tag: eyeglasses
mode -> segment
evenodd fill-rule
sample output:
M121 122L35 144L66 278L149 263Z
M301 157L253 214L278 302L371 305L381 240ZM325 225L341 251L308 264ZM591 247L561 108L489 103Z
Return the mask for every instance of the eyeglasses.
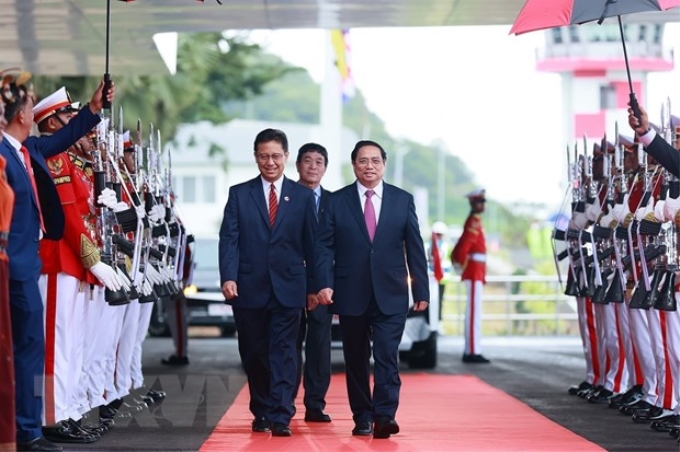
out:
M261 163L267 163L270 159L276 163L278 163L282 161L284 157L284 154L281 154L277 153L275 154L256 154L256 156L257 160Z
M362 158L355 161L356 164L361 167L366 167L370 162L374 167L378 167L381 166L384 162L384 160L379 158L374 158L370 159L366 158Z

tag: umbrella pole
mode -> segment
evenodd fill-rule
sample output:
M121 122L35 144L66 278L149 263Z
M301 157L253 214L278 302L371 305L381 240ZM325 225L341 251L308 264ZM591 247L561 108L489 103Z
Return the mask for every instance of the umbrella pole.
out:
M627 52L624 31L622 23L621 16L617 15L620 32L623 47L624 57L628 82L629 86L629 104L633 111L635 117L640 121L640 112L639 107L633 87L632 82Z
M111 79L109 71L110 40L110 27L111 5L111 0L107 0L106 15L106 45L105 62L104 85L102 94L103 100L103 109L111 109L111 102L107 98L108 93L111 87Z

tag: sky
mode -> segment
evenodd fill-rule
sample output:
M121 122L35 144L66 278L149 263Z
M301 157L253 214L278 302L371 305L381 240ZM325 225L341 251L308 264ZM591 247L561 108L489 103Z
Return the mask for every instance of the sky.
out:
M356 87L363 93L369 109L384 121L391 135L426 144L443 141L450 152L461 158L475 175L478 183L487 189L487 197L503 202L537 202L559 206L564 197L566 187L564 161L566 145L563 141L561 118L562 113L560 75L551 73L540 73L535 70L535 50L544 46L544 33L536 32L516 36L508 34L510 26L471 26L465 27L391 28L363 28L350 30L351 68ZM318 83L324 76L324 32L320 30L263 30L252 33L252 39L290 63L306 68ZM666 25L664 40L667 47L675 47L675 68L672 72L649 74L648 79L648 97L645 103L651 117L665 99L669 96L677 116L680 108L680 23Z

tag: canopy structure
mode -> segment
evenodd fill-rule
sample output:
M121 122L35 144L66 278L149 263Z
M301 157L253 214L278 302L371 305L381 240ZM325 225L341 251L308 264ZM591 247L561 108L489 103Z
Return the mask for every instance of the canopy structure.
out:
M168 71L152 38L156 33L216 31L231 29L344 28L371 27L490 25L512 25L525 0L222 0L222 6L214 0L138 0L127 3L113 0L111 15L111 47L110 62L116 73L161 74ZM16 66L37 74L72 75L100 75L105 67L106 0L0 0L0 66L9 67ZM654 20L680 20L676 15L654 16Z

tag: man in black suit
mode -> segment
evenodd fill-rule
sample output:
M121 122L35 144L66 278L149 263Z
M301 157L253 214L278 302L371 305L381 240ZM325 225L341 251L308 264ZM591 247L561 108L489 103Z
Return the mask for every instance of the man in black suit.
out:
M650 155L666 169L676 177L680 177L680 155L676 149L669 143L668 143L650 127L649 121L647 113L642 106L639 106L640 116L639 120L634 114L632 108L628 108L629 118L629 125L635 131L639 138L640 143L645 147L645 151Z
M296 394L304 371L304 404L306 409L304 418L306 422L331 422L331 417L323 411L326 405L325 397L329 388L331 376L331 329L332 315L326 305L317 305L316 294L310 294L308 301L314 309L307 309L303 312L298 340L298 379L296 387ZM296 162L296 166L299 176L298 182L314 191L317 210L317 218L321 221L326 201L330 192L321 187L321 180L326 172L328 161L328 151L318 143L305 143L298 151ZM303 342L305 358L303 367L302 355Z
M240 358L248 379L250 395L250 409L255 418L251 425L254 432L270 432L275 436L292 436L289 424L293 414L293 405L298 363L296 347L301 315L306 305L313 270L314 236L317 223L315 209L315 196L313 191L282 176L289 153L286 135L281 130L265 129L257 135L254 145L254 157L261 174L250 181L230 187L219 239L219 261L222 292L232 305L238 336Z
M352 435L371 435L375 438L387 438L400 431L395 416L398 406L400 385L398 348L404 328L409 307L409 289L413 296L415 312L427 309L430 300L427 261L412 195L401 189L383 182L386 159L386 152L378 143L366 140L357 143L350 157L357 181L330 195L317 236L315 252L316 265L315 282L319 289L317 302L330 306L331 312L339 314L347 379L348 396L355 424ZM375 363L373 392L370 386L371 341Z

